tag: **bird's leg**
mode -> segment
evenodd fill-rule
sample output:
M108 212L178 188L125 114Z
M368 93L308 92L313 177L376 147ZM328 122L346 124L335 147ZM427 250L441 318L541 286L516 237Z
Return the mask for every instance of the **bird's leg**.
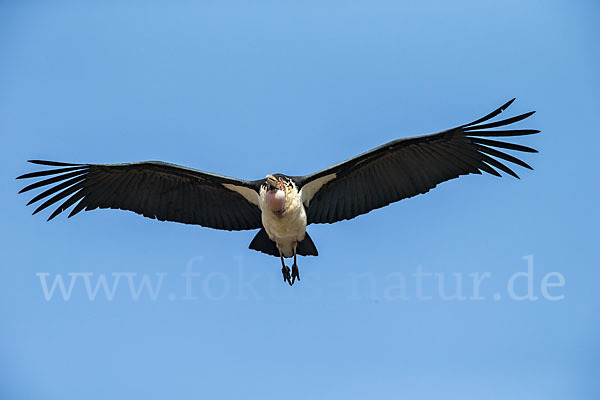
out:
M292 279L291 284L293 284L297 278L298 281L300 281L299 271L298 267L296 263L296 255L297 257L296 250L296 246L294 246L294 260L292 268L292 276L291 274Z
M293 284L293 283L290 277L290 269L287 265L286 267L283 256L280 251L280 255L282 266L282 271L284 282L288 282L290 286Z

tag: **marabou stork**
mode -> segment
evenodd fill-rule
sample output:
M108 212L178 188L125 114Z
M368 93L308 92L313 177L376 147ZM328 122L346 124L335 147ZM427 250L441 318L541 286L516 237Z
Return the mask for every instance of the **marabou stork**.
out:
M487 173L501 177L497 169L518 178L517 174L500 160L531 169L527 163L496 148L535 153L533 148L489 138L536 134L538 130L526 129L490 130L520 121L532 115L534 111L499 121L484 123L504 111L515 100L513 99L476 121L434 134L392 141L348 160L307 176L266 175L266 179L251 181L237 179L157 161L116 164L79 164L37 160L29 160L33 163L56 168L24 174L16 179L48 177L23 188L20 193L46 186L51 186L33 198L27 205L46 199L32 214L65 199L49 216L49 220L71 207L70 217L80 212L103 208L130 210L146 217L227 230L260 229L248 247L281 259L283 279L291 285L300 278L295 256L319 255L305 227L314 223L332 223L352 218L397 201L427 192L440 183L463 175ZM283 258L294 258L291 273Z

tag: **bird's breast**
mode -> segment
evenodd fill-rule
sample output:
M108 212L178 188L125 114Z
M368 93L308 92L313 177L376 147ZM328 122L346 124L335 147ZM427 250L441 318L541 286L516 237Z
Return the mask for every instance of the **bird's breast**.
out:
M306 232L306 213L297 191L294 187L284 192L284 213L273 212L273 201L275 205L280 204L281 199L271 198L266 190L261 193L259 205L261 209L262 221L264 227L270 239L276 242L277 246L281 249L285 248L287 250L298 242L303 240Z

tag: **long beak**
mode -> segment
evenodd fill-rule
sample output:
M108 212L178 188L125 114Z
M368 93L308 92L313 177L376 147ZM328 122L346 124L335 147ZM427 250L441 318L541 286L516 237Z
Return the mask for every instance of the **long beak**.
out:
M270 189L277 189L279 185L279 183L276 177L270 174L266 176L267 185L268 184Z

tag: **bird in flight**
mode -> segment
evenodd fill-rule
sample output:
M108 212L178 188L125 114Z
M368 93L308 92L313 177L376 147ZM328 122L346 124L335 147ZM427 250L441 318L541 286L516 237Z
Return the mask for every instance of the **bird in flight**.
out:
M347 220L397 201L427 192L442 182L464 175L487 173L501 177L498 170L518 178L517 174L507 166L506 161L532 170L526 162L495 148L534 153L538 151L522 145L491 139L535 134L541 131L530 129L490 129L512 124L531 116L534 111L495 122L487 122L502 113L515 98L485 116L470 123L432 134L395 140L325 169L305 176L288 176L280 173L268 174L265 179L250 181L233 178L157 161L116 164L81 164L34 160L28 162L53 168L21 175L17 179L41 178L22 189L19 193L50 186L30 200L28 204L46 200L34 210L34 214L64 199L50 215L49 220L71 207L70 217L80 212L103 208L128 210L161 221L171 221L225 230L259 230L248 248L281 258L283 280L291 285L300 278L296 255L317 256L319 252L306 230L308 224L329 223ZM283 258L293 258L291 271Z

